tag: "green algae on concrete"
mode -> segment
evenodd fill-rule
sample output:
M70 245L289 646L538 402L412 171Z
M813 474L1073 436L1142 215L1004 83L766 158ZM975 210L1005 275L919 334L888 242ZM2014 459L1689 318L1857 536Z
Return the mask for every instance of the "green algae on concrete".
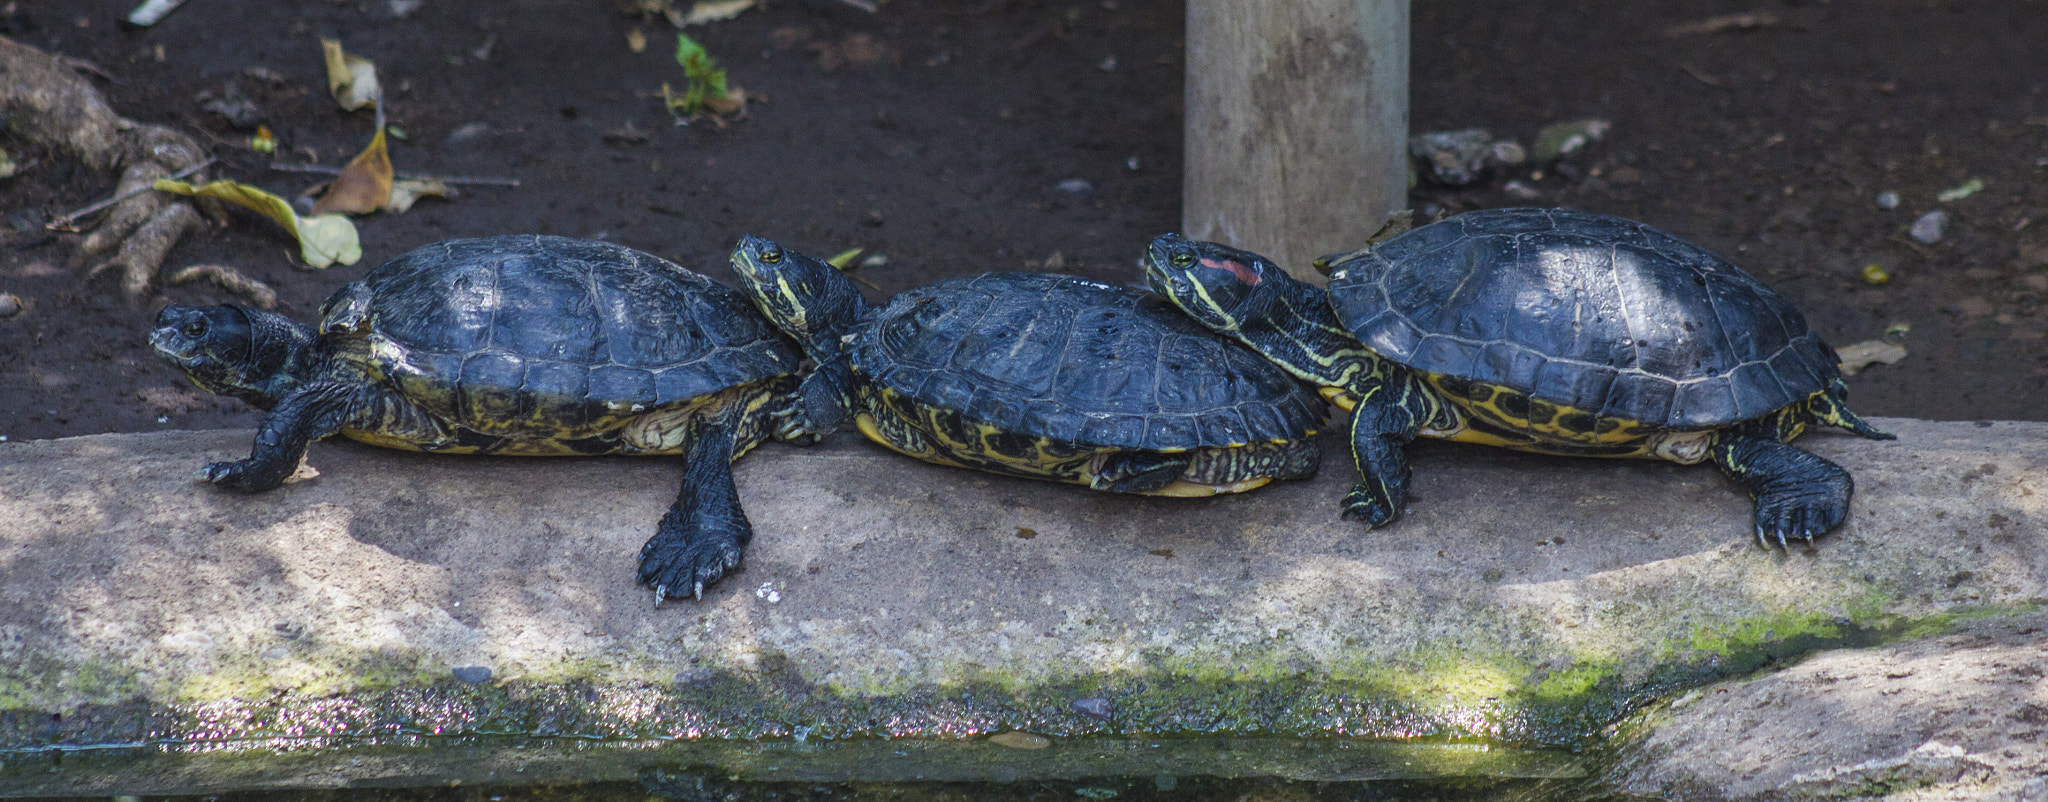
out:
M1015 728L1059 738L1272 736L1388 740L1477 747L1576 745L1655 695L1813 650L1928 629L1920 623L2048 599L2039 553L2048 553L2048 425L1891 422L1898 444L1813 436L1802 443L1856 471L1860 490L1850 521L1811 550L1765 551L1747 540L1749 504L1716 472L1652 463L1554 459L1437 443L1415 448L1417 503L1399 525L1369 532L1334 515L1343 472L1226 499L1137 499L925 465L844 440L806 450L770 446L738 464L739 489L759 532L744 569L694 602L655 606L632 577L633 555L673 496L673 475L639 460L448 459L327 443L312 452L321 477L249 498L191 484L191 466L247 449L247 432L107 436L0 445L0 517L23 524L0 534L0 748L15 756L123 743L163 753L251 748L415 748L422 766L452 738L544 738L605 747L681 741L785 742L910 737L960 742ZM451 669L490 668L481 685L455 682ZM329 783L387 776L368 769L320 775ZM1108 715L1082 715L1073 701L1107 699Z

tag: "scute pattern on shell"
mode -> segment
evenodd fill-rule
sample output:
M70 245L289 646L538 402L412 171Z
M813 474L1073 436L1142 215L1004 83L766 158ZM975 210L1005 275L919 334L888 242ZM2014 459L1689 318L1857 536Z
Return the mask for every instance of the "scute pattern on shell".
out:
M854 345L854 367L881 385L923 404L960 411L963 418L1023 436L1101 447L1176 450L1298 438L1321 422L1321 399L1261 356L1206 331L1170 307L1135 290L1052 274L993 273L941 282L897 295L879 314L876 325Z
M520 420L574 430L633 409L676 404L746 383L793 373L800 361L795 351L741 296L703 276L649 254L613 244L553 236L521 235L447 241L408 252L373 270L358 282L370 291L370 330L403 348L413 387L441 390L417 399L460 421L488 432ZM508 420L468 420L489 409ZM346 290L328 303L330 316Z
M1331 301L1342 322L1369 348L1397 362L1429 372L1506 387L1552 403L1677 431L1711 428L1764 415L1823 389L1839 375L1835 355L1788 301L1747 273L1699 246L1641 223L1607 215L1569 210L1513 208L1471 212L1391 238L1361 259L1338 266L1330 284Z

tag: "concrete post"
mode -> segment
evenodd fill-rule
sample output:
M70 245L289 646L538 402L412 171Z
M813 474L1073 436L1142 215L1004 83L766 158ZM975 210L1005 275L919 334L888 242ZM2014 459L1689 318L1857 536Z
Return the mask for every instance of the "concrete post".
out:
M1308 263L1319 255L1358 246L1394 211L1403 208L1406 180L1409 0L1291 0L1287 2L1249 2L1245 0L1188 0L1183 234L1261 252L1296 276L1321 282Z

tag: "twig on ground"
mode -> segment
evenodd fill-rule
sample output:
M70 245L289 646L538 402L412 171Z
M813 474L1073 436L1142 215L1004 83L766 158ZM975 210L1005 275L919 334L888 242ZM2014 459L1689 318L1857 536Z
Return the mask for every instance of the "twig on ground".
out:
M93 204L56 218L45 224L46 229L56 231L79 232L74 223L79 219L97 212L133 197L151 191L151 187L143 187ZM182 180L215 163L218 159L210 157L203 161L172 174L166 177L173 180Z
M263 282L245 275L231 267L215 264L197 264L180 269L165 278L165 284L174 285L205 279L224 290L244 298L257 307L265 310L274 308L277 302L277 293Z
M521 186L520 180L511 178L481 177L437 176L403 172L395 172L393 177L411 180L438 180L445 184L458 185L487 185L513 187ZM337 175L341 173L343 168L312 164L298 164L274 162L267 165L270 169L278 171Z
M1751 30L1774 26L1780 24L1780 18L1776 14L1765 11L1728 14L1693 22L1670 26L1663 31L1665 37L1672 38L1711 34L1734 30Z

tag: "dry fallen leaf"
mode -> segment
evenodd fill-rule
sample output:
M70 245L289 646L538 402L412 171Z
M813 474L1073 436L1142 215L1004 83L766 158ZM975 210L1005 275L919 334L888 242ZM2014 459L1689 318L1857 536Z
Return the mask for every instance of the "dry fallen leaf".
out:
M374 104L381 96L374 63L366 59L345 53L340 42L333 39L321 39L330 92L344 110L355 110Z
M153 185L155 189L179 194L220 199L258 211L291 232L300 243L302 259L311 267L324 268L336 263L351 265L361 259L362 252L356 228L346 216L338 214L320 215L308 218L296 216L287 200L259 188L227 180L216 181L196 187L187 182L159 178Z
M702 24L730 19L756 4L757 0L698 0L683 19L682 26Z
M363 214L375 211L388 205L392 194L393 170L387 150L384 130L380 128L367 148L355 157L329 185L327 191L316 203L313 209L315 215L332 213Z
M394 213L405 213L418 199L428 196L448 198L453 196L453 192L438 177L427 179L409 179L397 180L392 184L389 201L384 208Z
M1902 346L1881 340L1869 340L1852 344L1839 349L1837 353L1842 374L1852 376L1872 364L1894 364L1905 358L1909 354Z
M627 32L627 44L630 52L637 53L643 52L647 45L647 38L642 30L635 28Z

